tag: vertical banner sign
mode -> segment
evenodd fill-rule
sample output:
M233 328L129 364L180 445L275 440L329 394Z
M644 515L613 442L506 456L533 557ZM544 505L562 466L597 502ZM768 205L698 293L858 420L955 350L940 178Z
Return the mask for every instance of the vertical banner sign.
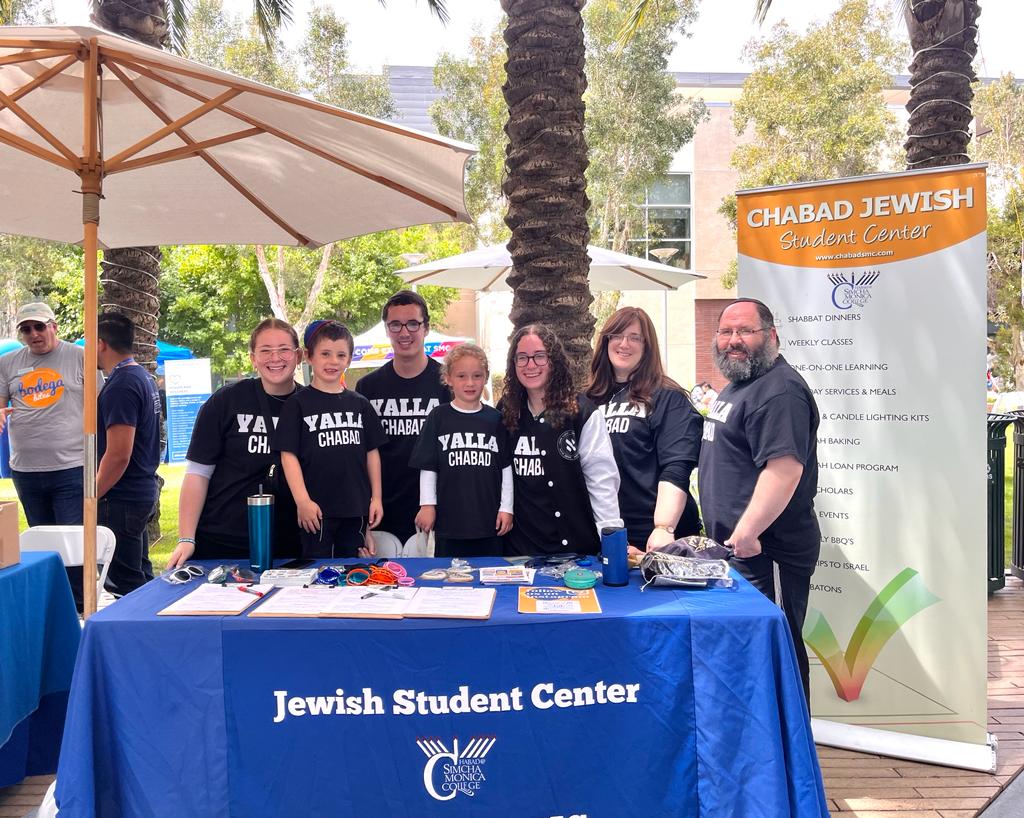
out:
M984 166L972 165L771 188L738 193L739 292L766 302L775 312L782 355L801 373L815 394L821 417L818 442L819 486L815 504L823 536L803 635L811 655L812 713L830 735L855 734L876 752L915 757L912 746L926 747L921 756L959 766L964 757L974 755L964 766L990 767L986 717L986 551L985 470L986 195Z
M164 363L167 404L168 462L184 462L195 422L200 408L212 393L210 359L190 359L186 360L169 360Z

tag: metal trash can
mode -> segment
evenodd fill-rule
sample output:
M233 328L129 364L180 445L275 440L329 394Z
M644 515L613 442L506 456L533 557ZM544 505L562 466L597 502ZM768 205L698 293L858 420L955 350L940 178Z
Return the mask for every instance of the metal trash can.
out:
M988 595L1005 587L1005 468L1006 428L1018 418L1009 414L987 414L988 441L987 458L987 485L988 493L987 512L988 572ZM1015 448L1015 485L1020 468L1024 468L1021 458L1022 454L1020 448ZM1017 533L1017 493L1014 497L1014 532ZM1015 435L1015 445L1024 446L1024 436L1018 445ZM1019 523L1024 524L1024 518Z
M1024 579L1024 410L1011 413L1015 416L1014 429L1014 475L1013 494L1012 545L1010 570L1015 576Z

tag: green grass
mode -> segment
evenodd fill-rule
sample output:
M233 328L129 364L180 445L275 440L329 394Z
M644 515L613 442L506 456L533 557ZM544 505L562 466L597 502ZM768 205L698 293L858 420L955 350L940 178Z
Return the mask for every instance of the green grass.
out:
M167 561L176 544L178 533L178 499L185 468L183 464L163 464L157 472L166 480L160 498L160 539L150 545L150 556L155 572L162 572L166 566ZM11 479L0 479L0 501L13 500L18 499ZM28 527L23 510L19 509L19 531Z

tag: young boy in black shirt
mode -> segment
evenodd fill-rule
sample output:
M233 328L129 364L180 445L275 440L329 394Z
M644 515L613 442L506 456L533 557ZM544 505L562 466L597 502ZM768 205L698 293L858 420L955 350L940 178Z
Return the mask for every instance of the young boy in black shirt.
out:
M345 387L341 379L351 360L354 344L351 332L338 322L320 320L310 324L305 333L306 354L312 370L312 385L291 398L282 409L274 447L281 451L282 468L297 505L303 558L355 557L364 545L366 530L379 524L382 515L380 458L378 448L387 440L378 417L367 399Z

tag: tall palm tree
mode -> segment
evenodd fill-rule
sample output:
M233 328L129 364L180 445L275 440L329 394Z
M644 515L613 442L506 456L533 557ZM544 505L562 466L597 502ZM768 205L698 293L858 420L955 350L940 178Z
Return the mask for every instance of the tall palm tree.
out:
M977 79L971 66L977 51L977 21L981 11L977 0L903 0L902 4L910 41L914 54L911 66L911 96L906 107L910 115L905 149L908 169L961 164L970 160L966 150L971 137L969 128L973 115L971 105L973 94L971 84ZM621 42L629 41L646 16L657 13L661 3L672 0L636 0L630 18L620 34ZM755 18L762 23L772 4L772 0L756 0Z
M594 319L587 308L593 300L587 283L589 227L586 219L589 202L586 192L587 145L584 136L584 46L582 10L586 0L500 0L508 21L504 35L508 51L503 92L508 108L505 194L509 202L505 221L513 233L508 245L514 266L507 279L514 293L511 320L516 328L535 322L548 323L557 331L566 348L577 382L581 384L589 361Z
M161 250L157 247L134 247L108 250L104 253L102 281L103 287L103 308L123 312L133 320L140 331L136 336L134 354L138 362L155 369L157 336L159 331L159 289ZM188 0L92 0L92 21L105 29L153 47L183 51L190 5ZM291 0L253 0L254 17L268 47L272 47L275 32L291 18ZM444 0L426 0L432 11L443 21L448 20ZM6 6L15 0L0 0L0 15Z

